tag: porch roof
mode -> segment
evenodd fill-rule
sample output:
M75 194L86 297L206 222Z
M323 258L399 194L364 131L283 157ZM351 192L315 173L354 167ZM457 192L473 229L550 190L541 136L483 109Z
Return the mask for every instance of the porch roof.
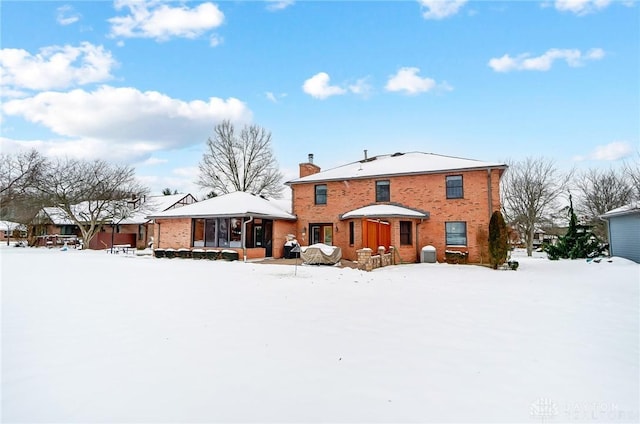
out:
M151 219L178 218L232 217L251 216L270 219L295 220L295 216L285 211L273 202L258 196L253 195L245 192L234 192L215 197L199 202L173 209L151 215L146 218Z
M342 214L341 219L366 218L390 218L394 217L420 219L429 219L429 213L427 212L417 210L398 205L386 204L377 204L359 208L348 212L344 214Z

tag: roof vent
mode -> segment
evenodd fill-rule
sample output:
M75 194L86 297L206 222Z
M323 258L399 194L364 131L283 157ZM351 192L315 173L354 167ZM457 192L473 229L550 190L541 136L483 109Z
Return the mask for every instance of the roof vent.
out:
M404 155L405 154L401 152L397 152L391 155L392 157L396 157Z

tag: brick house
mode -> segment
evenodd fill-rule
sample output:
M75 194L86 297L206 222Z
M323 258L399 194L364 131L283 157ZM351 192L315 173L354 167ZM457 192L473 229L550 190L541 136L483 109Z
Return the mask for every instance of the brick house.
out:
M128 244L133 247L142 248L147 246L153 235L153 223L146 216L153 213L170 210L194 203L198 201L190 194L175 194L177 195L147 196L136 199L130 202L137 210L130 216L118 221L108 218L100 225L100 229L91 240L87 247L91 249L103 249L110 248L112 244ZM37 238L36 244L41 246L53 244L58 245L66 241L73 244L82 238L80 229L64 210L58 207L45 207L38 213L34 225ZM81 203L78 208L85 207Z
M232 192L177 209L149 215L146 219L153 219L155 223L155 247L163 249L179 249L184 248L210 250L224 249L237 251L240 258L252 259L270 257L282 257L284 252L284 242L288 234L295 230L295 217L283 208L279 202L269 200L244 192Z
M421 248L428 245L436 247L437 261L445 261L445 251L467 252L469 262L479 262L481 257L477 239L478 229L488 230L491 213L500 209L500 180L507 166L502 164L417 152L366 157L366 150L364 159L324 171L313 162L313 155L309 155L308 162L299 164L299 177L286 183L292 190L292 212L297 218L295 234L302 245L322 243L341 247L343 258L356 261L358 248L368 247L376 251L380 245L388 249L393 245L399 262L419 262Z

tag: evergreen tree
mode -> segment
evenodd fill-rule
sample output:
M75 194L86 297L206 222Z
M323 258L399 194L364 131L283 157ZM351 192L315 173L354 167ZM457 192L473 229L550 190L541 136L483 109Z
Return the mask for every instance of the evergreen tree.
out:
M489 259L493 269L496 269L506 261L508 255L509 247L507 226L500 211L495 211L491 217L489 225L489 238L488 242L489 252Z
M568 211L569 217L569 226L566 234L558 239L558 242L554 245L547 245L545 249L549 259L556 260L561 258L566 259L574 259L592 257L596 256L602 253L601 244L597 237L586 227L578 224L578 220L573 208L572 195L569 196L570 206Z

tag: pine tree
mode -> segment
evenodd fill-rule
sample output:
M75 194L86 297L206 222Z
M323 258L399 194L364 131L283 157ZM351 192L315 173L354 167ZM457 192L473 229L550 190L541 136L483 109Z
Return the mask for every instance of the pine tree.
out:
M568 211L569 219L569 226L566 234L558 239L558 242L554 245L549 245L545 248L548 258L552 260L562 259L574 259L592 257L596 256L602 253L600 243L596 236L586 228L578 224L577 216L574 211L572 200L572 195L569 196L570 206Z
M508 254L509 247L507 227L503 217L500 211L495 211L491 217L489 225L489 259L493 269L496 269L506 261Z

